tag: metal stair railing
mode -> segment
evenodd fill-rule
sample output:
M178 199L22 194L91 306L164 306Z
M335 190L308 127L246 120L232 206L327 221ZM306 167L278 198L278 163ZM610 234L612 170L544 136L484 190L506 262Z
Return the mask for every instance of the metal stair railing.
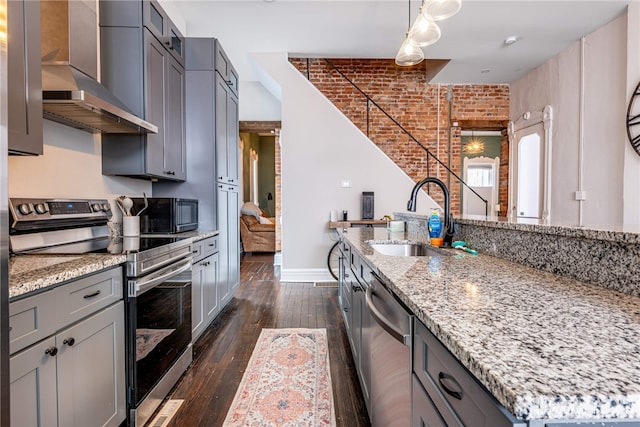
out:
M366 101L366 135L370 139L370 110L372 105L380 111L385 116L412 141L426 153L427 169L427 176L430 176L430 164L429 160L432 159L443 168L461 184L469 190L485 204L485 216L488 216L488 201L480 195L463 180L424 145L381 106L375 101L327 58L321 58L329 67L340 75L342 79L346 81L364 97ZM310 66L309 57L306 60L306 77L310 81Z

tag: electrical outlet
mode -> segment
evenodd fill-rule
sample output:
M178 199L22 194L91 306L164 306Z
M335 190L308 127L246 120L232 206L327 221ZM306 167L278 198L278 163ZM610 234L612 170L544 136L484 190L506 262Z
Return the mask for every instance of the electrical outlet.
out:
M585 191L576 191L575 194L575 200L579 201L583 201L587 199L587 192Z
M347 179L343 179L342 181L341 179L341 188L351 188L352 186L351 181Z

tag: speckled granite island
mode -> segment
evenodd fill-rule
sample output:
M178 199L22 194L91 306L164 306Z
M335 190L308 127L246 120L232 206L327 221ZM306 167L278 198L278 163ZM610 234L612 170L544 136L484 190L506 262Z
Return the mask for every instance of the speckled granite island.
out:
M545 425L534 420L593 420L600 419L633 420L629 425L640 426L640 298L484 254L476 256L452 249L453 254L418 257L398 257L382 255L372 249L367 241L407 240L407 233L390 233L384 228L351 229L341 231L342 235L379 275L414 314L508 411L533 425Z

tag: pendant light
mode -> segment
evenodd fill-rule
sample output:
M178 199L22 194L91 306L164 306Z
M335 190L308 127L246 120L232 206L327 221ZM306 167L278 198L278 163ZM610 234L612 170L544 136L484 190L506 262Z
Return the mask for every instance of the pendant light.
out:
M409 38L411 38L414 44L420 47L425 47L433 44L439 40L441 36L441 32L440 28L435 21L432 16L429 15L427 6L424 2L416 19L416 20L409 31Z
M411 66L420 63L424 58L424 54L421 48L414 44L409 34L411 27L411 0L408 0L408 6L409 18L408 29L406 37L397 54L395 59L395 63L400 66Z
M427 0L425 5L428 13L432 16L435 21L443 20L448 18L456 14L461 8L461 0Z

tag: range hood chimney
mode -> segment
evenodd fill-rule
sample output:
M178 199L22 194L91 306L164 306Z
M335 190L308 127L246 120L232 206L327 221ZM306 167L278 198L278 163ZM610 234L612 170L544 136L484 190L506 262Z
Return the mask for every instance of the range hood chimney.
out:
M158 133L158 127L136 116L118 99L97 81L97 55L98 43L97 4L96 0L41 0L41 40L42 64L43 116L48 119L92 133Z

